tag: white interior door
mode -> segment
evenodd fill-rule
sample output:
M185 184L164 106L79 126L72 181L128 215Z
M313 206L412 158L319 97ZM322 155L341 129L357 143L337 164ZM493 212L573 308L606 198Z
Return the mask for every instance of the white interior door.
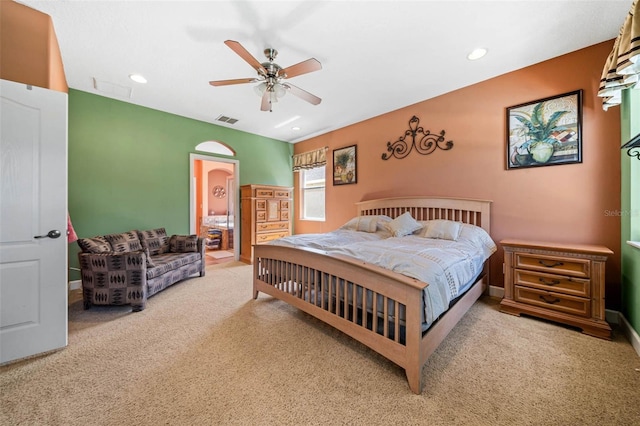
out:
M66 93L0 80L0 95L0 161L0 363L4 363L66 346L67 342L67 212L67 126L68 102Z

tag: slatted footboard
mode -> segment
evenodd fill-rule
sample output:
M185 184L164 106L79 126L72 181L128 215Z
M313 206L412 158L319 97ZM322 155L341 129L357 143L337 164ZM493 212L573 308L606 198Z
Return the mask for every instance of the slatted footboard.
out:
M254 254L254 299L261 292L271 295L300 309L356 339L405 369L412 389L421 389L420 378L421 369L419 353L421 334L422 293L427 284L351 258L329 255L319 251L278 246L256 246ZM399 312L404 312L404 319L400 318Z
M410 389L418 395L422 390L422 366L470 307L482 294L486 285L484 274L426 333L422 332L423 291L428 284L346 256L331 254L319 250L272 245L255 245L254 250L253 298L257 298L260 291L282 300L332 326L364 344L396 364L405 369ZM455 220L480 226L489 232L489 201L425 197L410 197L367 201L356 204L359 215L385 214L394 218L408 210L416 220L444 219Z

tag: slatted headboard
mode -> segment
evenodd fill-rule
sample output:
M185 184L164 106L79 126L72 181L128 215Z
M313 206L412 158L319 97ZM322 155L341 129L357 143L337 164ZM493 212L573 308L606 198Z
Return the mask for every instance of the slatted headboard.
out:
M396 197L364 201L356 203L358 215L386 215L394 218L408 211L414 219L421 221L437 219L446 219L475 225L481 227L490 234L490 200L484 200L436 197L416 196L414 197Z

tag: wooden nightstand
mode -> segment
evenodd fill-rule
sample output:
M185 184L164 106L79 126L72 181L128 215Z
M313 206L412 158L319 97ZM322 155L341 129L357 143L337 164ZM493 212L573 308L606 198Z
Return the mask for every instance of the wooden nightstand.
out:
M614 253L609 249L602 246L563 244L517 240L504 240L500 242L504 250L505 268L504 284L505 294L500 306L500 311L516 315L527 314L580 328L584 333L606 339L611 339L611 327L605 320L605 264L608 256Z

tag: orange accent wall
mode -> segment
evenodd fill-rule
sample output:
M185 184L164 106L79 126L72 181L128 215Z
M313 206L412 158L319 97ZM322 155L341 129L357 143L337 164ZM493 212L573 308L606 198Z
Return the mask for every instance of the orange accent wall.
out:
M512 238L605 245L616 253L607 263L607 308L616 309L620 306L620 218L612 213L620 209L620 115L618 107L603 112L597 93L602 68L614 42L608 41L430 99L296 144L293 152L298 153L328 145L326 204L326 222L295 221L296 233L326 232L336 228L355 215L354 202L381 197L428 195L475 198L492 200L492 236L496 243L505 238ZM506 107L573 91L583 89L582 163L510 170L506 169ZM438 150L431 155L423 156L413 152L406 158L381 160L388 141L394 141L408 129L408 121L415 114L420 120L420 125L432 132L446 131L446 140L452 140L455 146L449 151ZM332 186L332 150L357 143L357 184ZM503 287L503 253L501 247L491 260L491 285Z
M13 1L1 0L0 5L0 78L8 80L68 93L68 89L61 56L51 17L45 14Z

